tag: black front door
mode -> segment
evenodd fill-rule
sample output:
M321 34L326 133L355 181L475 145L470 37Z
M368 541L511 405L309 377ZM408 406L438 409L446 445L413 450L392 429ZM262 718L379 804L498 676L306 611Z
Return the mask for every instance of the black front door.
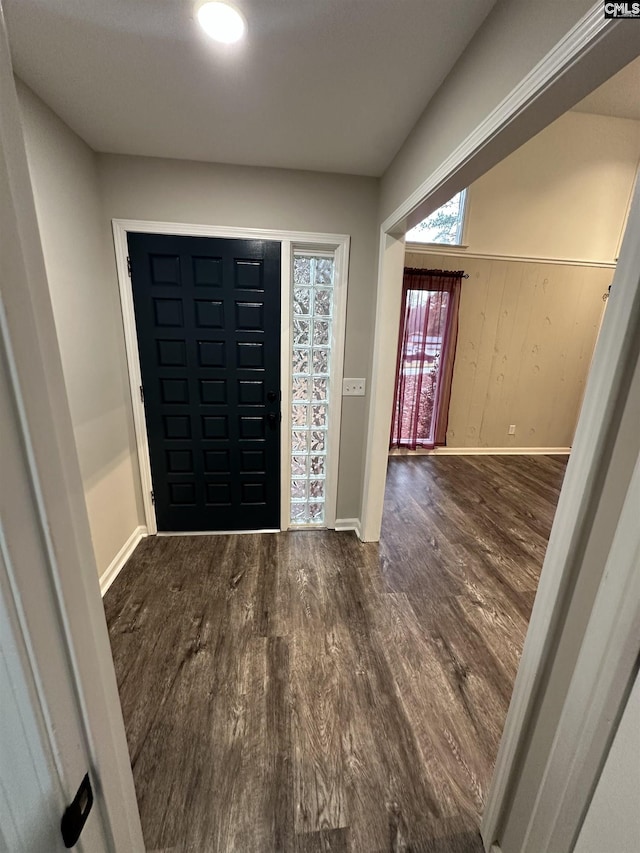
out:
M158 529L164 531L233 530L279 528L280 428L280 243L266 241L168 236L130 233L128 241L145 410Z

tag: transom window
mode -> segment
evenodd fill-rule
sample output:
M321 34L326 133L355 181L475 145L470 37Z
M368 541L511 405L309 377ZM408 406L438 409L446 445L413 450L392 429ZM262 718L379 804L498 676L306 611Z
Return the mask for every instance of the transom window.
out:
M406 242L453 245L460 245L462 241L467 191L463 190L431 214L406 234Z

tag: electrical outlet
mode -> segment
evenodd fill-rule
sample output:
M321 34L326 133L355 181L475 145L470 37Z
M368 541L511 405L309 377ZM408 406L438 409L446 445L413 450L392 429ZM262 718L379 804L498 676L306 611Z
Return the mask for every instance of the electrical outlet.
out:
M508 431L508 435L515 435L516 431L516 426L515 424L511 424L509 427Z
M358 378L354 379L350 378L351 379L343 379L343 396L365 396L365 378Z

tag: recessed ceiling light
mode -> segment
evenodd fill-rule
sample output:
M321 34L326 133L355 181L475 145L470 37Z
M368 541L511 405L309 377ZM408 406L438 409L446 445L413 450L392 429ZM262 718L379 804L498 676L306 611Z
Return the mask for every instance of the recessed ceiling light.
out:
M213 39L223 43L232 43L241 39L246 31L246 23L244 18L238 10L224 2L203 2L197 10L197 18L204 31Z

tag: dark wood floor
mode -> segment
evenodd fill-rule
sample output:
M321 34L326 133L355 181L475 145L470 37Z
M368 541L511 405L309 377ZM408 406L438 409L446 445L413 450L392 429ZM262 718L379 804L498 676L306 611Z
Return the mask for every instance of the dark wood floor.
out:
M362 545L352 533L312 532L234 536L150 538L142 542L104 599L146 843L149 850L229 853L321 853L481 853L478 828L565 466L562 457L399 457L391 458L381 545Z

